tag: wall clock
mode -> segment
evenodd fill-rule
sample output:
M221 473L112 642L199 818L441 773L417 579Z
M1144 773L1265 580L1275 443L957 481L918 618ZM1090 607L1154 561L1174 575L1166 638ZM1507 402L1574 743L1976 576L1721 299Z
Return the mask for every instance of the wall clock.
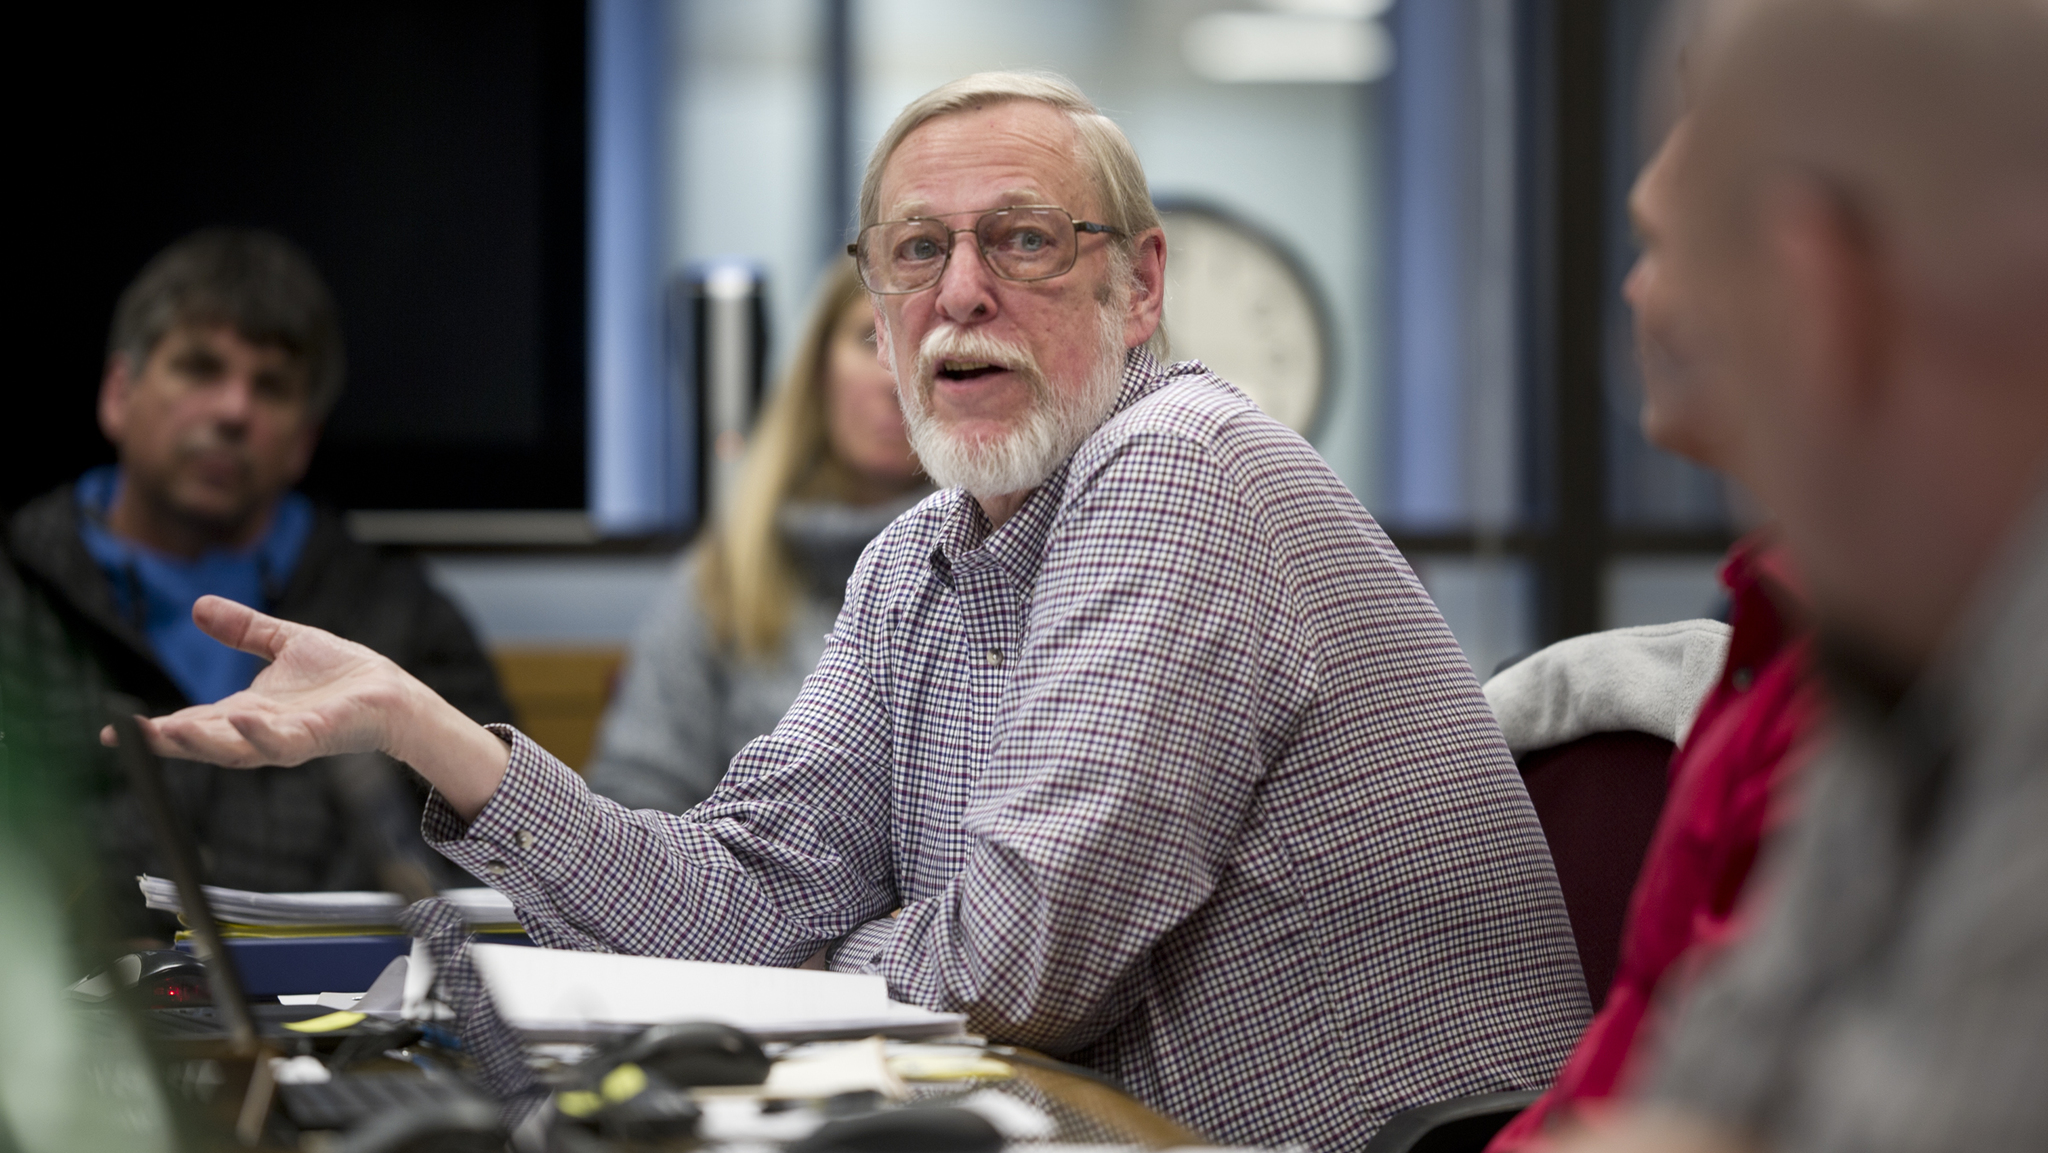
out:
M1198 203L1167 201L1159 205L1167 240L1165 315L1173 359L1195 358L1249 395L1264 411L1307 437L1312 432L1334 369L1333 338L1325 305L1308 269L1276 238L1222 210Z

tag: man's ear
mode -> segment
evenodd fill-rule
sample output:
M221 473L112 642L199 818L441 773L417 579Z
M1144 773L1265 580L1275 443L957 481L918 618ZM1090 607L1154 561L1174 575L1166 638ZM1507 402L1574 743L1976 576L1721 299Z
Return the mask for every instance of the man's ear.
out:
M1163 321L1166 244L1163 229L1155 228L1141 234L1135 239L1131 271L1132 291L1124 328L1124 344L1127 349L1145 344L1157 330Z
M120 351L108 355L98 397L97 410L99 424L106 439L117 446L121 443L127 423L128 403L136 375L131 369L129 355Z
M1812 390L1809 400L1846 415L1881 402L1891 365L1893 307L1882 258L1872 233L1852 201L1840 191L1812 177L1789 177L1776 182L1764 192L1760 205L1766 242L1780 274L1786 311L1780 332L1799 387Z

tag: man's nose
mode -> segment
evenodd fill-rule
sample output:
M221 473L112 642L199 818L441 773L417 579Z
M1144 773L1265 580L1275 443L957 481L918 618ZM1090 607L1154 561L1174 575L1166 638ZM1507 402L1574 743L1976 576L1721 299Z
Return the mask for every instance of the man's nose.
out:
M256 390L253 374L240 372L228 372L212 392L211 414L218 422L240 426L250 419L254 407Z
M977 235L970 230L958 230L950 237L953 247L938 285L937 308L948 320L961 325L984 322L996 315L997 307L992 274L982 256Z
M1644 306L1644 298L1650 287L1649 281L1653 274L1649 266L1649 257L1646 253L1638 255L1625 278L1622 290L1623 299L1633 310L1640 311Z

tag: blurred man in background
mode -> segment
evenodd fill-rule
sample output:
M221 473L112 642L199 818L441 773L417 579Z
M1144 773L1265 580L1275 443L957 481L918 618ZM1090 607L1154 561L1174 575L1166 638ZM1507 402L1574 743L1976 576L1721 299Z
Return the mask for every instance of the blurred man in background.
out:
M1664 808L1632 889L1614 977L1598 1012L1545 1095L1508 1124L1488 1147L1490 1153L1545 1150L1553 1133L1601 1111L1651 1067L1660 1024L1655 1006L1682 995L1687 979L1742 936L1751 923L1746 902L1761 842L1788 810L1822 713L1820 686L1811 669L1809 619L1799 579L1774 528L1764 526L1735 544L1720 569L1732 630L1718 674L1672 759ZM1680 121L1642 173L1629 202L1642 252L1624 288L1635 318L1644 385L1643 428L1651 442L1746 484L1737 394L1726 377L1694 372L1672 349L1686 346L1692 320L1685 269L1671 267L1667 252L1677 200L1674 162L1685 153L1690 128ZM1610 647L1633 643L1634 629L1564 641L1553 649L1597 653L1588 644L1607 637ZM1491 699L1513 685L1552 690L1543 680L1509 674L1486 686Z
M1668 369L1735 395L1737 469L1777 517L1816 611L1819 658L1839 721L1786 838L1774 846L1755 935L1709 975L1682 1009L1642 1106L1616 1125L1583 1135L1585 1148L1887 1150L2048 1148L2048 839L2048 471L2048 3L2040 0L1735 0L1715 6L1696 46L1691 124L1667 149L1672 210L1661 254L1683 323L1664 331Z
M133 698L151 715L218 700L249 685L262 662L206 639L191 622L192 602L209 592L353 638L407 667L480 722L511 718L492 670L458 611L428 585L417 561L354 542L339 517L291 491L311 462L323 421L342 392L343 352L338 315L326 286L303 253L274 233L216 228L187 236L151 260L117 303L99 401L100 424L119 459L25 506L8 525L7 548L22 576L62 618L75 654L105 687ZM369 852L335 792L332 763L236 774L186 761L168 767L173 796L193 828L209 883L275 891L371 887ZM131 882L136 872L162 872L144 822L120 787L109 785L100 836L133 934L152 935Z

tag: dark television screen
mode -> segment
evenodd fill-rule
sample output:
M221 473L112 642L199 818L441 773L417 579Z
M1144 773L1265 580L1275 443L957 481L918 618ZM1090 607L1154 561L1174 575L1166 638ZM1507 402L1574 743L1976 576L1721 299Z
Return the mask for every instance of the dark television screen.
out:
M0 503L11 506L111 455L92 413L112 310L118 293L156 250L192 229L217 223L274 227L306 248L333 288L342 313L349 363L347 392L329 422L305 489L348 508L579 508L584 505L585 13L582 3L483 3L380 3L313 6L98 8L46 16L34 40L56 58L39 67L27 177L35 212L24 216L28 366L17 365L15 419L8 422Z

